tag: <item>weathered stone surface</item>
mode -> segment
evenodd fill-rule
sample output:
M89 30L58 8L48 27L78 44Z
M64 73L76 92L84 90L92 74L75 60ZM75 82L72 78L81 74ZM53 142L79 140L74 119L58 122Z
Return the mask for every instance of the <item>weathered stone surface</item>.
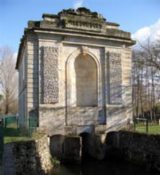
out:
M5 167L5 171L4 174L8 175L12 175L12 173L18 175L29 175L27 174L34 175L44 175L49 173L53 166L51 162L51 157L48 144L48 138L45 136L35 141L18 142L13 143L11 148L10 150L12 158L12 163L13 165L6 169ZM7 159L5 159L5 163L7 167ZM14 167L13 168L13 169L10 168Z
M158 135L149 135L145 134L135 133L125 131L121 131L119 132L111 132L107 134L106 143L106 148L107 150L106 157L111 157L115 159L116 158L129 161L139 165L143 165L144 166L149 170L156 170L160 172L160 136Z
M129 126L126 125L130 124L131 125L131 122L132 120L130 116L131 115L130 113L128 118L127 111L129 107L126 109L127 108L121 105L119 106L113 105L109 105L107 108L107 112L108 116L107 121L108 127L107 125L106 132L107 132L120 130ZM130 123L129 122L130 120Z
M81 126L86 125L96 125L94 124L98 123L98 117L99 113L98 113L101 108L95 107L68 107L68 112L67 121L68 125L77 125ZM76 121L75 119L76 117Z
M63 107L59 108L53 108L41 107L39 111L39 127L45 130L50 136L58 134L64 134L65 132L64 133L65 119L65 110L67 110Z
M130 77L131 79L131 50L130 46L135 43L130 37L130 33L120 30L118 24L112 23L105 20L100 14L91 11L85 8L80 8L76 10L71 9L61 11L58 15L44 14L41 21L29 22L29 25L25 32L19 52L17 63L17 68L19 71L19 80L21 92L19 92L19 105L20 123L23 127L28 116L33 114L31 111L36 111L34 114L38 121L38 126L46 130L48 135L59 134L65 134L66 129L72 127L71 132L78 134L89 130L89 132L98 132L99 129L93 130L90 128L102 128L97 125L106 125L106 132L122 128L127 123L128 119L132 120L132 111L131 106L132 98L131 93L132 91ZM26 73L23 81L23 71ZM25 86L21 85L25 82Z
M55 135L50 138L50 147L52 156L57 158L59 160L64 163L68 163L79 164L81 161L81 138L77 136L71 136Z
M110 95L109 103L114 104L118 104L122 103L122 72L121 59L121 55L117 53L111 52L107 55L109 56L108 60L109 59L108 67L109 75L109 86L110 90L109 93L110 91L109 97Z
M93 12L86 8L82 7L81 7L77 9L71 9L63 10L56 15L52 14L43 14L43 20L41 21L29 21L28 23L28 27L29 29L36 28L43 28L50 29L61 28L72 29L76 30L81 31L85 30L89 32L93 32L106 34L106 36L118 38L130 39L130 33L118 29L119 24L118 24L111 22L106 21L106 20L102 15L97 13L98 12Z
M56 103L58 102L58 89L59 91L58 84L58 48L56 47L43 47L43 51L42 72L43 72L42 75L41 84L43 88L42 89L43 103L47 104Z
M105 156L106 150L106 146L102 138L103 138L103 135L99 134L100 135L95 135L86 133L82 133L81 135L82 139L82 156L84 156L84 158L88 158L89 157L93 158L97 160L103 160Z
M61 161L62 161L63 157L62 159L63 155L62 157L63 151L63 145L65 138L65 136L63 135L54 135L50 137L50 150L53 158L55 158Z
M63 158L62 162L71 163L80 163L81 161L81 139L80 137L68 136L67 136L64 141L63 150L64 151L63 154Z

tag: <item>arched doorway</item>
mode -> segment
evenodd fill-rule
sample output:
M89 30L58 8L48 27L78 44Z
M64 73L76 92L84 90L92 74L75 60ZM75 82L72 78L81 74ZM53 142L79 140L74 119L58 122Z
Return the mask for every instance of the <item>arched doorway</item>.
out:
M75 74L76 96L76 106L97 106L98 100L97 80L97 67L96 63L92 57L90 55L86 54L80 54L75 60L74 66L75 70Z

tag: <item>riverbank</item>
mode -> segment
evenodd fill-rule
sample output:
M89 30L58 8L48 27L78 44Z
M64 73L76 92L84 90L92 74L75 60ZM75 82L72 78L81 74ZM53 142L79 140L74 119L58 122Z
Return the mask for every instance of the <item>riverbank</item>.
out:
M93 174L98 175L101 171L101 175L105 174L112 175L116 174L123 175L133 174L142 175L158 175L160 171L160 135L156 135L140 133L125 131L118 131L116 132L109 132L104 140L104 136L100 135L92 136L88 134L83 135L82 140L82 155L92 157L96 163L96 164L92 162L92 165L88 165L90 161L85 163L85 167L88 166L86 169L83 166L83 160L81 166L76 168L74 165L64 166L60 167L60 170L54 175L71 175L74 170L74 175L78 174L91 175ZM119 166L119 170L115 167ZM114 167L114 168L114 169L110 169L110 167ZM103 161L97 161L97 159L101 160ZM128 170L128 166L130 167Z
M114 132L110 132L106 134L99 134L95 135L87 133L84 133L77 137L57 135L52 137L50 145L52 156L56 156L64 163L76 163L76 159L78 158L80 164L82 158L92 157L96 160L115 160L126 161L144 167L148 170L155 170L160 172L160 135L156 135L140 133L133 132L127 131L116 131Z
M155 170L159 172L160 172L160 135L143 134L139 133L124 131L120 131L118 132L111 132L107 134L106 141L106 158L108 159L112 158L113 159L119 159L127 161L132 163L135 164L143 166L148 170Z
M80 165L62 165L54 169L52 175L107 175L105 174L110 175L159 175L159 173L146 171L143 167L137 166L127 162L119 161L103 161L91 160L83 161L82 159L82 164Z
M48 137L45 135L40 138L36 140L25 141L10 143L4 145L3 161L4 175L22 175L20 174L26 175L30 174L31 175L44 175L49 174L50 170L54 167L53 166L51 159L50 150L49 152Z
M79 136L72 136L56 135L49 138L45 135L33 140L24 141L5 144L4 149L3 159L4 171L4 175L20 175L23 171L23 175L34 175L36 174L41 175L48 174L53 167L53 161L55 157L59 160L65 164L71 165L76 164L83 165L82 159L87 159L87 157L93 158L97 161L98 160L104 161L109 160L109 161L114 160L129 162L136 165L145 167L148 170L160 172L160 135L151 135L126 131L116 131L114 132L110 132L106 134L93 135L86 133L82 134Z

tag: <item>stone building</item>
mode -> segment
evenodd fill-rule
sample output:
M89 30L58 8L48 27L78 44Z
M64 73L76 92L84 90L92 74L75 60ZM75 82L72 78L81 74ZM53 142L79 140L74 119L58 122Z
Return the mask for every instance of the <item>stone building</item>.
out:
M61 11L57 15L49 14L43 14L41 21L29 21L28 26L25 30L20 44L16 66L19 73L19 121L21 126L28 126L29 117L37 119L37 126L47 130L50 135L55 134L61 134L70 133L79 134L83 132L91 132L104 130L107 131L118 129L129 123L132 119L132 110L131 106L132 102L131 73L131 47L134 43L129 33L119 29L119 24L110 22L103 18L103 16L86 8L79 8L76 10L70 9Z

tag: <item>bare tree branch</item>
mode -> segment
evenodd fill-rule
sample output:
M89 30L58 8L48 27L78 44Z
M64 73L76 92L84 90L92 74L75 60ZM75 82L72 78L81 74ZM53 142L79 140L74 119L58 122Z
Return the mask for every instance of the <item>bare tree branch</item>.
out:
M18 76L16 71L15 68L15 63L14 54L10 48L8 47L3 47L5 48L0 48L0 91L3 97L3 101L2 106L3 110L2 111L6 114L14 112L16 112L17 109L12 109L13 103L17 103L17 76Z

